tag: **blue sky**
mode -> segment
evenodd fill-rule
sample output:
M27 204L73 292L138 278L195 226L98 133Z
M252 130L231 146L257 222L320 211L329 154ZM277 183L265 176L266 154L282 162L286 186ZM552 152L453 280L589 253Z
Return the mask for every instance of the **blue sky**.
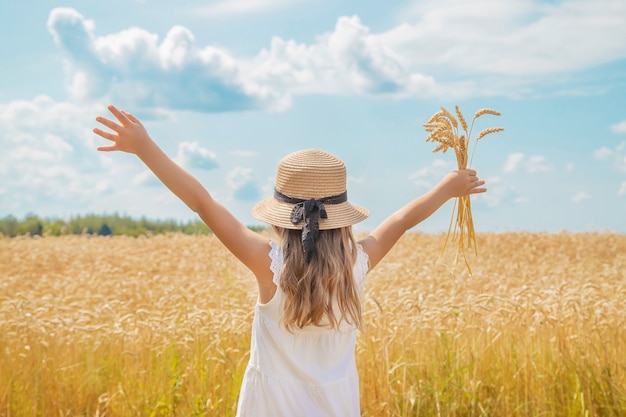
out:
M106 105L111 102L141 118L153 138L180 164L189 170L246 224L258 224L249 213L254 203L271 192L277 162L286 154L302 148L320 148L340 156L348 167L350 200L371 210L372 216L357 228L369 231L400 206L426 191L456 165L453 154L432 153L422 124L442 106L452 110L457 103L468 119L480 108L496 108L503 116L483 116L476 129L501 126L507 130L482 139L472 164L487 182L488 193L472 199L477 231L626 231L626 3L622 0L486 0L466 1L436 0L396 1L276 0L180 1L147 0L98 2L41 0L30 2L4 2L0 9L0 147L0 215L62 217L91 213L115 213L152 218L194 219L194 215L155 179L133 155L96 152L102 140L91 133L97 115L106 114ZM453 208L449 203L418 228L425 231L446 231Z

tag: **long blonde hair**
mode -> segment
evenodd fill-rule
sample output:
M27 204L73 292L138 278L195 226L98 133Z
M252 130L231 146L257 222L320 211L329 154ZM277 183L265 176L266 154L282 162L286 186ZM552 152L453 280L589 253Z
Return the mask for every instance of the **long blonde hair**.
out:
M342 320L362 330L362 313L358 286L354 279L353 269L357 256L356 242L352 232L352 227L347 227L320 231L315 243L316 249L311 262L305 262L305 255L302 250L301 231L275 227L276 232L282 239L284 263L279 286L285 294L283 319L283 323L289 331L309 325L328 326L337 330Z

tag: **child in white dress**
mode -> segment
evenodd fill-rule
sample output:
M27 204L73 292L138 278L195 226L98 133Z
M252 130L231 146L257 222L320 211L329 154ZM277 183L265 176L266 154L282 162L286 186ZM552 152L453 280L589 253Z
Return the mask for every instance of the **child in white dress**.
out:
M359 385L355 359L356 338L363 321L360 302L367 272L376 266L405 232L428 217L450 198L484 192L483 183L471 169L452 172L426 194L412 201L385 220L366 237L357 242L352 233L352 226L368 217L369 211L348 202L345 165L336 157L320 150L311 149L295 152L285 157L278 166L274 194L254 206L252 215L274 227L281 240L274 242L249 229L213 198L197 180L170 159L150 137L138 119L128 113L109 106L117 122L100 116L95 119L112 131L94 128L94 133L114 143L99 147L99 151L122 151L136 154L166 186L196 213L231 252L254 273L258 285L259 295L253 322L250 359L243 379L236 416L272 417L317 416L360 417Z

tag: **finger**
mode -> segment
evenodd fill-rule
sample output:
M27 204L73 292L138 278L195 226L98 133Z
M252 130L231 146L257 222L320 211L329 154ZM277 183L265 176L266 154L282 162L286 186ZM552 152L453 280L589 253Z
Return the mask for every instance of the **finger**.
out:
M118 150L117 145L118 144L112 144L114 145L104 146L100 146L96 148L98 152L99 151L106 152L114 151Z
M120 137L116 134L110 132L104 131L98 128L94 128L93 131L96 134L108 140L115 141Z
M474 194L478 193L482 193L486 191L486 187L481 187L485 184L485 180L481 180L477 178L476 177L476 181L472 182L470 186L470 193L474 193Z
M109 105L108 108L111 113L115 116L122 125L123 126L127 125L129 122L129 120L125 114L114 106L115 105Z
M103 117L99 116L97 118L96 116L96 121L100 123L114 131L119 132L119 131L122 127L113 121Z
M129 120L135 123L141 124L141 122L133 115L132 114L125 111L122 111L126 116Z
M481 186L485 184L485 181L483 180L478 180L477 178L477 180L471 183L470 184L470 189L476 189L476 188Z
M466 169L467 172L469 176L476 176L477 174L477 172L473 169Z

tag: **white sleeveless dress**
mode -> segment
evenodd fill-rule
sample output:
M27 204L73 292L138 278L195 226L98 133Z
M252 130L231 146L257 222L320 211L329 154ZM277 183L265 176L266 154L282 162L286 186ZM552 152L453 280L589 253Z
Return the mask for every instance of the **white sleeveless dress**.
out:
M280 323L283 294L279 284L283 261L282 246L270 241L271 270L274 274L273 281L278 287L273 298L263 305L257 302L252 328L250 359L244 375L238 404L237 417L360 417L359 385L355 359L355 346L358 329L344 322L339 330L314 326L297 329L291 334ZM354 276L362 297L369 259L361 246L357 245L358 256L354 269Z

